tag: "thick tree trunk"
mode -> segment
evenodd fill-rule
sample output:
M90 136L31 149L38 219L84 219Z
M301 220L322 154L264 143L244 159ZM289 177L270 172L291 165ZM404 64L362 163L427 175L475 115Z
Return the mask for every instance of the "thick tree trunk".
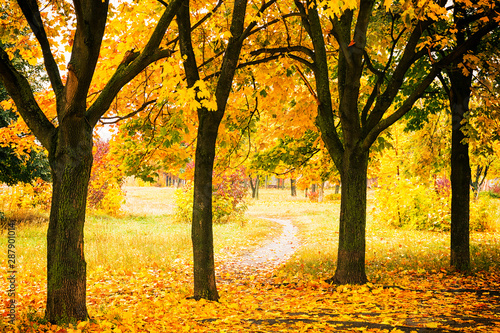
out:
M197 144L195 156L194 191L192 231L193 252L194 264L194 299L204 299L217 301L219 297L216 285L213 242L212 213L212 181L216 142L217 135L220 118L216 119L216 113L205 110L199 112L199 116L200 124L198 128Z
M459 69L450 74L451 88L450 101L452 116L452 136L451 159L451 187L452 191L451 206L451 266L460 271L468 271L470 268L470 251L469 228L471 169L469 162L468 143L463 141L466 137L462 130L467 124L463 123L466 113L469 108L469 102L471 91L471 76L464 76L461 70Z
M358 149L348 152L346 149L343 169L341 173L342 188L341 193L341 204L339 234L339 242L337 268L334 277L329 281L341 284L363 284L367 282L365 270L365 246L366 206L367 176L368 153Z
M84 228L87 193L93 159L92 154L92 130L84 119L75 117L70 125L66 124L61 125L57 134L56 150L49 155L53 181L53 190L52 203L47 238L47 303L45 316L47 320L53 323L71 320L88 320L88 314L86 304L86 264L84 254Z

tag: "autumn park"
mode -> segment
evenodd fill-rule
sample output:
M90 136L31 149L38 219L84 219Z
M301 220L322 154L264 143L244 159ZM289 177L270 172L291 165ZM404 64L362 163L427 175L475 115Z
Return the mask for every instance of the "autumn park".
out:
M19 0L0 2L0 249L1 282L0 332L302 332L500 332L500 2L496 0L237 0L227 1L151 0Z

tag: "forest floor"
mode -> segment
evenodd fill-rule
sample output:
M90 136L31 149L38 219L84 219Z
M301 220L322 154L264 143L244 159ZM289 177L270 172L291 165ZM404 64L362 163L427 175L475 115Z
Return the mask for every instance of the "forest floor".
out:
M460 274L449 269L449 235L442 233L390 229L367 219L367 274L370 282L361 286L352 285L338 286L324 282L335 270L338 229L339 201L312 203L302 195L293 198L284 190L261 190L260 200L250 200L246 222L214 226L215 256L220 302L192 301L192 266L189 225L173 222L172 215L174 208L173 189L129 187L124 217L118 218L102 216L89 217L86 226L86 256L88 264L87 299L91 320L63 327L46 323L43 319L46 289L45 256L45 226L19 227L17 240L19 261L18 294L19 323L16 328L0 324L0 332L41 332L74 333L98 332L268 332L500 332L500 229L471 234L473 270L470 274ZM7 237L1 237L0 246L5 249ZM1 288L0 297L6 300L5 288ZM4 258L0 258L0 263L4 268Z
M244 294L253 295L253 301L259 304L243 315L217 316L201 320L208 331L213 324L220 329L264 332L271 331L353 331L388 332L500 332L500 275L493 267L488 271L475 271L469 276L450 271L446 267L430 269L423 262L420 268L405 270L404 266L388 274L395 275L393 279L381 278L379 283L362 286L340 286L330 285L315 277L301 273L305 271L304 262L311 249L301 250L301 239L310 244L313 240L307 240L308 225L321 212L332 219L338 219L337 210L325 210L325 206L338 206L338 201L315 205L303 197L287 197L287 192L276 190L264 190L260 200L252 202L247 216L265 219L278 223L280 231L257 247L250 251L229 255L222 255L223 259L218 262L217 275L219 286L228 296ZM316 244L311 248L319 253L324 245ZM425 240L426 233L421 233L419 243ZM322 261L321 255L315 255L313 260ZM241 300L233 299L233 301L241 304ZM253 302L247 300L245 306Z
M230 259L226 258L222 264L217 268L219 282L224 283L240 283L251 278L261 280L263 284L275 271L279 266L285 263L295 252L300 245L298 237L298 229L290 219L283 219L260 217L276 223L280 226L281 230L279 234L275 237L265 241L262 245L252 251L241 254Z

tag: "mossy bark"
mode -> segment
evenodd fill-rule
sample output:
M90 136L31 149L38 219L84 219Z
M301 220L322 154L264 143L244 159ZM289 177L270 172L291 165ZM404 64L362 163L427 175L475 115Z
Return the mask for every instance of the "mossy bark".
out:
M83 118L72 117L75 119L65 120L64 125L60 126L55 139L55 150L49 154L53 183L52 205L47 236L47 302L45 318L52 323L65 322L72 320L88 320L88 314L86 304L86 264L84 254L84 233L85 211L88 186L92 164L92 130Z
M365 252L366 244L365 240L366 218L366 200L367 178L368 152L356 147L355 151L345 151L344 165L341 174L342 185L340 215L338 255L336 272L331 282L342 284L363 284L367 282L365 270Z
M205 299L217 301L219 297L216 285L215 276L215 268L213 242L213 230L212 223L213 219L212 204L212 183L216 141L220 117L216 113L205 110L199 110L198 114L200 123L198 130L195 161L192 235L194 266L194 299Z

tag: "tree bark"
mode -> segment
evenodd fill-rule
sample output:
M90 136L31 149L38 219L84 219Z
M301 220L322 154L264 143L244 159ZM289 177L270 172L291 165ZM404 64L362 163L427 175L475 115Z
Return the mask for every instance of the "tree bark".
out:
M330 282L342 284L363 284L367 282L367 277L365 271L365 254L366 200L367 178L368 152L364 151L360 148L357 148L352 151L345 150L344 166L340 173L342 183L339 234L339 240L337 266L335 274Z
M213 243L213 235L212 220L213 216L212 207L212 181L216 142L218 129L220 122L220 118L215 113L206 110L202 111L198 110L199 122L195 160L193 213L192 228L192 236L194 263L194 298L199 299L218 300L219 298L215 278L215 267Z
M224 56L215 91L215 96L217 103L217 110L210 111L203 107L198 108L197 112L199 121L195 162L194 193L192 231L194 271L194 299L202 298L217 301L219 297L216 286L213 247L213 234L212 225L213 221L212 202L212 178L218 129L225 112L226 107L244 38L244 25L247 0L235 0L233 8L230 31L231 35ZM177 17L179 32L180 49L184 59L184 67L188 86L193 87L200 78L192 44L189 0L184 0L178 12Z
M467 66L462 55L453 62L448 74L450 81L450 89L448 90L452 119L451 173L450 179L451 183L451 223L450 266L459 271L470 271L470 240L469 233L471 172L469 158L469 150L464 131L467 126L467 116L471 94L472 78L472 68L466 74L461 66ZM458 30L456 34L457 43L464 43L469 30L467 19L467 8L462 4L457 4L454 8L454 21ZM470 50L475 51L482 37L474 39Z
M324 198L324 192L325 180L324 182L323 179L319 185L318 192L318 202L323 202Z
M484 166L477 165L476 170L474 174L474 176L471 180L471 186L473 191L474 197L476 200L478 198L485 181L488 174L489 167L491 162Z
M84 254L84 227L88 186L93 159L92 154L92 129L86 124L86 120L78 117L73 117L61 124L58 131L56 152L49 154L53 183L52 203L47 238L47 300L45 317L50 323L67 322L71 320L88 320L88 315L86 304L86 264Z
M257 201L259 198L259 188L260 178L257 174L257 176L255 180L255 184L250 176L250 183L252 191L252 198L256 199Z
M294 178L290 180L291 188L291 196L293 197L297 196L296 185L296 178L295 180Z
M452 135L451 158L451 188L452 192L451 199L451 266L460 271L466 271L470 270L470 242L469 235L470 195L471 173L469 158L468 143L465 142L466 136L463 131L466 125L466 114L469 109L469 103L471 91L472 75L465 76L460 68L458 68L449 74L451 84L450 95L450 102L452 117Z

